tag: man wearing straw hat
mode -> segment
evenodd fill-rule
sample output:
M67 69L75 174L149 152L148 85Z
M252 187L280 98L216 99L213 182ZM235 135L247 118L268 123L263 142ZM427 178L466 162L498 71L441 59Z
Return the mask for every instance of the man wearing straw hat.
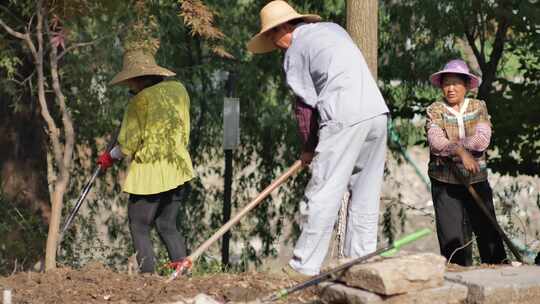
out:
M118 84L128 86L134 95L127 106L118 138L118 145L109 152L105 152L100 155L98 161L102 169L107 169L117 160L129 155L131 160L122 190L129 193L128 218L138 264L142 273L152 273L155 269L155 261L150 234L151 227L155 224L158 232L165 244L171 261L176 262L187 256L184 240L177 228L176 223L184 184L193 178L193 169L188 147L190 125L189 106L189 97L185 88L179 81L163 79L167 76L172 76L176 74L157 65L154 58L157 46L136 42L124 54L122 71L116 75L110 83L114 85Z
M343 195L348 190L352 193L345 240L345 254L353 258L373 252L376 248L380 193L382 184L386 149L387 107L360 51L346 31L335 23L321 22L318 15L301 15L284 1L272 1L261 9L261 31L248 42L247 49L254 53L265 53L279 48L285 52L283 65L287 83L297 97L295 104L295 112L304 146L301 158L304 164L310 164L312 176L300 207L302 230L289 263L283 270L291 277L299 279L318 274L327 252L334 225Z

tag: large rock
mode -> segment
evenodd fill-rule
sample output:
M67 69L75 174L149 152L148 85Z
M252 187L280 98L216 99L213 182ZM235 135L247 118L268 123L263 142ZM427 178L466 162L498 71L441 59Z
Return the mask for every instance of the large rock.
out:
M466 285L469 289L467 303L476 304L499 304L540 303L540 267L536 266L530 266L512 267L508 266L491 269L478 269L464 272L448 273L445 276L447 280Z
M220 304L222 303L214 299L208 295L203 293L201 293L190 299L181 299L174 302L166 303L169 304Z
M460 304L464 303L467 296L467 288L459 284L449 282L445 282L442 286L434 288L415 291L409 293L391 296L383 296L363 290L351 287L338 283L330 283L326 282L319 285L319 294L322 302L329 304L419 304Z
M352 287L356 287L384 295L392 295L441 286L443 282L445 270L445 257L431 253L417 254L381 260L381 261L353 266L337 279Z

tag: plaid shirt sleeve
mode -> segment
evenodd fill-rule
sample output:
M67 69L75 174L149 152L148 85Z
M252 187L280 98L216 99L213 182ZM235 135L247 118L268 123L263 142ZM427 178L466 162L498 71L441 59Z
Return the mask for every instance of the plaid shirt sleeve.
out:
M479 122L483 122L488 124L491 127L490 117L489 116L485 102L482 100L478 100L479 106Z
M467 150L480 152L485 151L488 147L490 142L491 136L491 125L489 117L486 106L484 101L479 101L479 121L475 128L475 134L466 138L463 143L464 146Z
M431 153L440 156L447 156L454 155L456 150L460 144L451 142L447 137L444 131L444 127L442 114L443 108L435 104L427 108L426 132L429 145Z

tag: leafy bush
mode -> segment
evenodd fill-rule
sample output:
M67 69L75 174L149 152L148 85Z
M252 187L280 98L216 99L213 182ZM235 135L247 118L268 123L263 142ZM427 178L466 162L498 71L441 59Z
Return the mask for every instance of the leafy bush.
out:
M0 221L0 235L2 239L0 246L0 275L7 275L13 272L30 269L43 257L45 240L47 231L46 227L39 215L26 208L22 208L14 202L8 201L1 192L0 195L0 217L3 221Z

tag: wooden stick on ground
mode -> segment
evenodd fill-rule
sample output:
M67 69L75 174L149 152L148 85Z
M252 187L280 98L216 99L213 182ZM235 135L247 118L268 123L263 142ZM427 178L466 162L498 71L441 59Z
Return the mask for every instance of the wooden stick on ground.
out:
M466 179L455 165L451 164L450 165L454 172L455 176L459 179L461 183L465 186L482 212L489 220L492 225L499 234L510 250L519 262L523 263L523 260L519 251L505 233L500 226L496 219L489 211L486 207L484 202L478 193L474 188Z
M241 218L245 216L248 212L254 208L275 189L283 183L291 176L299 170L302 166L301 160L297 160L290 168L279 177L275 180L267 187L254 199L249 203L239 212L217 231L208 239L193 252L187 259L193 262L216 241L224 234L233 226L240 221Z

